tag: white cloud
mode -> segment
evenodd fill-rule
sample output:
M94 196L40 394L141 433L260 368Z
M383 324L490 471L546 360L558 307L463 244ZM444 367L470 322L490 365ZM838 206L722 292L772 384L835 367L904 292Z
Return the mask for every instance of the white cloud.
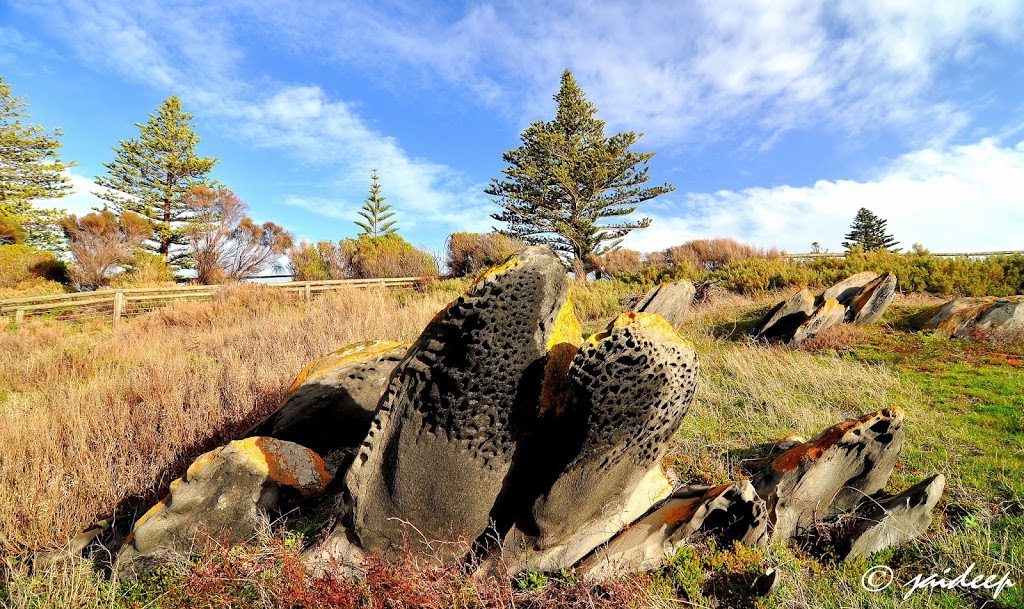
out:
M905 250L917 242L934 251L958 252L1024 249L1024 140L1014 146L1003 146L993 139L985 139L975 144L938 149L925 149L901 156L870 181L820 181L810 186L781 186L709 193L686 193L678 204L679 215L655 214L653 227L629 234L623 246L644 251L655 251L696 238L729 237L763 246L774 246L795 253L808 251L815 240L832 251L842 251L841 243L858 209L864 206L888 221L887 227Z

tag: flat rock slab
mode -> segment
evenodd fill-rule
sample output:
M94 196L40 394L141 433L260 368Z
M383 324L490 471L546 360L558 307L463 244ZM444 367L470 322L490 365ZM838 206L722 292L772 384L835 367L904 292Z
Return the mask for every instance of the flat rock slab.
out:
M1010 297L976 297L955 299L926 311L918 316L916 325L919 329L929 331L940 336L960 338L970 338L977 332L1007 333L1024 331L1024 296L1012 296Z
M809 441L783 453L753 479L754 487L767 504L772 518L774 540L788 540L803 534L818 520L854 508L861 500L882 489L887 482L904 444L903 411L897 408L890 408L849 420L830 428Z
M681 282L661 284L649 290L631 310L638 312L642 312L660 315L676 328L680 327L693 302L696 292L695 286L690 281L679 281Z
M392 372L405 355L408 346L391 341L360 342L341 349L309 364L296 378L279 408L247 435L266 436L301 444L328 458L337 451L355 451L365 437Z
M266 437L253 437L235 441L198 457L183 477L171 483L169 495L144 514L135 524L118 557L119 572L131 573L133 561L139 557L170 551L188 551L197 542L208 536L234 544L251 539L266 521L266 513L278 509L283 491L290 490L301 496L315 495L323 491L331 479L321 458L311 450L293 443Z
M791 339L796 329L808 319L815 310L815 299L813 294L805 288L788 299L775 306L755 328L753 333L755 338L768 340L777 339L787 340Z
M560 409L559 391L544 380L564 383L565 369L582 337L568 300L568 278L562 262L548 247L529 247L499 266L485 271L464 296L458 298L430 322L393 375L369 431L343 482L348 503L344 530L338 529L326 545L344 547L353 539L364 551L399 551L406 540L421 550L434 540L476 539L489 528L492 514L522 440L544 411Z
M846 308L835 299L830 298L818 307L811 316L804 321L795 331L789 342L789 346L798 346L807 340L828 329L843 323L846 315Z
M869 503L861 516L861 520L845 540L843 558L848 561L861 557L867 557L876 552L892 547L899 546L916 538L926 531L932 521L932 512L942 495L945 485L945 476L938 474L927 479L896 496L874 503Z
M694 534L713 536L722 545L736 541L746 545L762 545L768 538L768 517L766 504L758 497L750 481L740 481L705 490L703 493L669 499L654 511L633 523L603 547L598 549L579 564L576 572L589 579L603 579L655 569Z
M846 307L860 291L867 284L878 277L878 273L871 271L864 271L850 276L827 289L823 293L819 298L819 302L824 302L830 299L836 299L842 306Z
M660 472L660 464L692 401L697 377L697 357L691 345L680 337L668 322L655 314L630 312L619 316L603 331L589 338L571 363L568 374L571 398L570 415L579 418L584 437L575 455L532 508L532 522L517 525L522 537L505 543L521 555L528 554L528 566L546 571L569 567L632 520L643 514L672 490Z
M887 308L895 300L897 284L897 277L890 272L885 275L877 278L866 284L848 304L847 321L862 326L871 325L879 321Z

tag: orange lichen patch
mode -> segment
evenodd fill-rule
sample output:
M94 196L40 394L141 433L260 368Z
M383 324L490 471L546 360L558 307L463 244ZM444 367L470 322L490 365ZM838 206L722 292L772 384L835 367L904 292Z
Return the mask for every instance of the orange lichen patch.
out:
M685 523L691 520L702 500L695 497L684 499L672 499L663 509L658 511L662 518L662 526L667 526L674 527Z
M470 289L474 288L489 278L496 276L521 265L521 261L518 255L513 255L503 263L484 270L476 280L471 284Z
M903 414L900 408L891 408L864 415L857 419L849 419L831 427L812 440L786 451L772 462L772 469L777 472L787 472L795 469L805 462L818 460L826 450L838 443L848 432L869 422L877 419L890 418L895 418Z
M141 526L149 519L154 516L165 508L171 495L168 495L153 506L138 519L133 526L133 531ZM130 542L129 538L126 542Z
M544 378L541 391L540 414L551 412L561 414L566 408L568 397L568 388L567 373L572 360L577 352L582 341L582 331L571 301L567 299L556 317L553 330L547 342L548 357L545 366Z
M304 494L313 494L322 491L331 480L331 475L326 471L324 463L320 456L307 448L266 437L254 437L242 442L253 441L244 447L247 454L251 451L259 451L259 460L266 468L267 475L277 483L295 488Z
M824 317L841 310L845 312L845 307L839 303L837 299L831 298L823 303L820 310L820 314Z
M365 341L350 345L312 362L305 367L296 378L286 392L286 396L290 396L303 385L318 378L343 365L361 361L365 361L378 358L390 351L403 346L402 344L394 341Z

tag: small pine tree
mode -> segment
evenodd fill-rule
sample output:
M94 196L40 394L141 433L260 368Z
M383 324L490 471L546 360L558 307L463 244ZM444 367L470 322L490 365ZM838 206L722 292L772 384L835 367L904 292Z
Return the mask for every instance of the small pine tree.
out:
M388 221L395 213L388 211L392 206L382 204L386 199L380 195L379 177L375 168L371 175L372 182L369 195L358 213L366 222L357 221L354 223L362 229L361 235L366 235L373 237L388 235L396 232L395 221Z
M841 244L848 250L858 246L865 251L872 251L891 248L899 243L890 235L886 233L887 220L880 218L865 208L861 208L857 213L851 227L850 232L845 235L846 241Z

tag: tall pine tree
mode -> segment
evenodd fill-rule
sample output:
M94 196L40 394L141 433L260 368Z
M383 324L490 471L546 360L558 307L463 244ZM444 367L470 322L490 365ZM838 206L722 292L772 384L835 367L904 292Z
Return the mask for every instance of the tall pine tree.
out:
M198 156L195 148L200 139L193 130L192 115L184 111L178 98L173 96L164 101L146 124L136 123L141 137L119 142L114 161L104 164L108 175L97 177L96 183L111 190L97 195L110 202L118 214L130 211L150 220L154 228L154 241L146 244L148 249L164 257L165 262L174 269L187 268L190 264L190 252L183 246L187 244L186 230L188 221L194 213L185 202L188 194L194 186L209 186L213 183L207 176L219 159Z
M60 223L64 214L56 210L33 207L33 200L62 197L70 192L71 186L66 171L72 164L64 164L59 157L61 130L56 128L48 134L42 126L25 124L20 120L31 116L26 113L27 103L23 97L13 97L10 85L0 77L0 217L6 218L4 226L13 227L17 226L24 230L24 237L29 245L53 251L62 249L63 241Z
M394 216L394 212L388 211L392 206L382 204L386 199L380 195L379 177L376 169L373 169L371 176L372 181L369 195L358 213L366 222L354 221L362 230L362 234L374 237L391 234L397 232L397 228L393 228L396 222L387 220Z
M857 212L849 233L845 235L846 241L842 243L842 247L849 249L859 247L866 251L871 251L891 248L899 243L890 235L886 233L887 220L880 218L864 207Z
M616 247L621 238L631 231L648 227L652 221L647 218L634 222L622 221L621 217L634 213L639 203L675 190L670 184L646 188L640 187L649 180L647 163L654 154L629 151L642 135L627 131L605 138L604 122L595 118L597 108L588 101L569 70L564 70L560 90L554 97L558 106L554 121L535 121L521 134L522 146L504 154L503 159L509 166L503 170L505 180L493 179L486 193L496 197L495 202L504 209L491 217L507 225L502 233L532 244L547 244L567 258L574 268L582 268L591 254L600 255Z

